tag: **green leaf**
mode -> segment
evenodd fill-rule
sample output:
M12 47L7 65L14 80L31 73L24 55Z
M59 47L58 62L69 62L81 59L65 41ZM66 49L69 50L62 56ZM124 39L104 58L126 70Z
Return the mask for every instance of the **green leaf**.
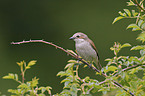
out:
M23 66L24 62L25 61L20 61L22 62L16 62L19 66Z
M140 26L145 22L143 20L139 20L138 22L138 26Z
M37 86L38 82L39 79L35 77L32 79L31 86L33 87Z
M27 84L23 83L22 83L17 87L19 88L23 88L21 89L25 88L24 89L30 88L29 87Z
M108 58L106 59L104 60L106 61L112 61L112 59Z
M12 93L19 94L19 91L16 89L8 89L8 92Z
M127 29L132 28L133 28L132 31L141 30L141 29L138 25L134 24L130 24L127 28Z
M114 47L110 47L111 52L112 51L116 49Z
M60 82L62 83L67 82L71 82L71 79L67 78L64 79Z
M78 61L74 60L70 60L67 62L72 63L78 63Z
M133 50L138 50L145 49L145 47L143 46L138 46L140 45L136 46L135 46L130 49Z
M131 6L135 5L133 1L129 0L131 1L127 2L128 5L126 6Z
M140 50L140 55L143 56L145 55L145 48L144 50ZM145 62L144 60L143 64Z
M63 94L58 96L71 96L70 93L71 95L71 91L66 89L62 91L61 94ZM63 95L66 94L68 95Z
M71 68L74 64L75 63L70 63L66 65L64 69Z
M137 28L132 28L132 31L142 30L141 29Z
M15 74L15 80L18 81L18 76L19 75Z
M3 76L3 79L14 79L15 77L13 73L9 73L7 76Z
M109 66L108 69L105 69L104 72L115 71L117 69L119 69L115 66Z
M133 74L139 71L138 70L139 67L138 67L136 68L131 69L129 74Z
M145 32L143 32L140 34L139 35L137 38L138 40L142 41L142 44L145 40Z
M29 69L32 67L27 66L24 68Z
M131 13L128 9L124 9L124 10L127 14L130 18L131 17Z
M139 14L138 13L134 11L136 10L132 10L132 14L134 18L135 17Z
M126 16L126 13L122 13L121 11L117 12L122 16Z
M125 18L121 16L118 17L116 17L113 22L112 24L113 24L119 20Z
M132 46L128 43L126 43L122 45L121 48L128 47Z
M127 73L123 72L121 73L120 74L121 78L124 80L126 75L126 74Z
M89 78L91 77L87 76L84 78L85 82L87 82L91 79Z
M144 21L141 27L143 29L145 29L145 24Z
M40 87L39 90L41 90L41 93L43 93L47 90L46 89L45 87Z
M62 71L61 71L56 75L61 77L63 76L66 76L66 72Z
M46 88L47 91L52 89L52 87L48 86Z
M141 17L142 20L145 20L145 15L144 13Z
M36 64L37 61L35 60L33 60L29 62L28 65L29 67Z
M31 79L33 80L28 82L27 83L28 86L30 84L31 87L36 87L38 84L38 80L40 79L35 77Z

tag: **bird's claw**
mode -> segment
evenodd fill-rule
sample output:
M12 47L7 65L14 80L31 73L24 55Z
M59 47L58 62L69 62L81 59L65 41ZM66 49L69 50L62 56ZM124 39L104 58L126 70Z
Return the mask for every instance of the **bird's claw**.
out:
M89 64L89 68L93 67L92 66L92 64Z

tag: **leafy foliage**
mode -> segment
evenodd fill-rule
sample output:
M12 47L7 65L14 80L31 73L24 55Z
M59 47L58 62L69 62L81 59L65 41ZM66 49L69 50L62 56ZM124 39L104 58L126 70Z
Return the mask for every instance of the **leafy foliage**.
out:
M119 11L118 14L119 12L120 16L116 17L113 22L113 24L119 20L122 19L127 18L136 19L136 22L128 25L127 29L131 28L133 30L131 31L136 31L140 30L141 32L141 34L136 38L139 40L143 42L145 41L145 31L144 33L145 29L145 13L144 15L145 10L143 4L144 0L141 0L138 4L138 1L136 0L129 0L129 2L127 2L128 6L137 6L135 7L139 10L137 11L136 12L134 8L134 10L124 9L124 12Z
M113 46L109 49L114 52L114 57L111 58L107 58L105 61L107 62L106 67L102 68L101 72L97 72L96 75L99 75L105 77L103 81L98 81L97 78L93 79L88 76L84 77L86 78L81 78L79 75L79 68L82 66L87 66L82 63L82 62L75 60L69 60L67 65L65 66L64 71L61 71L56 75L65 78L60 82L64 84L63 90L59 93L54 94L53 96L93 96L94 93L98 92L102 92L103 96L144 96L145 92L145 45L132 45L128 43L122 44L115 42ZM20 68L22 77L21 81L17 74L11 73L10 73L6 76L3 77L3 79L11 79L19 83L18 87L15 89L10 89L7 91L14 95L10 95L12 96L48 96L48 95L52 96L51 90L52 88L48 86L46 87L38 87L38 83L39 79L35 77L30 81L25 81L25 74L26 70L31 68L36 62L34 59L27 64L23 61L17 63ZM137 40L139 40L143 43L145 40L145 13L144 15L145 10L143 4L144 0L140 0L140 3L136 0L129 0L129 2L127 2L128 6L129 6L136 9L131 10L127 9L122 9L124 10L123 12L119 11L119 16L114 19L113 24L118 21L122 19L127 18L136 19L135 23L129 24L127 28L127 29L131 28L133 32L134 31L140 31L142 32L138 35ZM136 55L132 56L120 56L119 54L120 50L127 47L130 47L130 51L137 51L141 54L138 58ZM66 51L70 53L76 55L76 53L71 50ZM138 76L138 74L142 74L142 76ZM92 69L96 67L94 66L93 65ZM138 9L138 11L134 10ZM136 6L134 7L131 6Z
M11 79L19 83L19 86L18 84L17 89L8 89L8 93L9 92L14 95L10 95L13 96L45 96L46 94L47 93L43 93L47 91L48 94L51 95L51 90L52 88L48 86L46 87L38 87L38 81L39 79L35 77L31 79L33 80L25 82L24 83L25 78L24 75L27 69L29 69L34 65L36 64L36 60L31 60L33 61L30 61L27 65L26 62L22 61L21 62L17 62L17 63L21 70L22 80L20 80L20 77L19 79L17 74L9 73L8 75L4 76L3 75L3 79Z

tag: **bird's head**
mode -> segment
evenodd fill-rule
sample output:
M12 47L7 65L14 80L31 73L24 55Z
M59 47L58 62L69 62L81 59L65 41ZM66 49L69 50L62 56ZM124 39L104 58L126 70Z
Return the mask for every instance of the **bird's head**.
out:
M86 34L79 32L76 33L71 37L68 39L74 40L76 42L82 42L88 39L88 36Z

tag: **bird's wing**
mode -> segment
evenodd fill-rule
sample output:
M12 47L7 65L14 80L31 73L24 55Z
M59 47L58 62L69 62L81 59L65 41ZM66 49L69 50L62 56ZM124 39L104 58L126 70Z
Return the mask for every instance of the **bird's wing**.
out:
M100 58L96 47L95 46L95 45L92 40L88 39L92 47L96 52L98 59L99 60L95 60L96 64L98 69L101 70L102 68L101 63L100 65L99 58Z
M98 59L98 61L100 57L99 56L98 51L95 45L92 40L88 39L88 43L89 41L92 47L96 52Z

